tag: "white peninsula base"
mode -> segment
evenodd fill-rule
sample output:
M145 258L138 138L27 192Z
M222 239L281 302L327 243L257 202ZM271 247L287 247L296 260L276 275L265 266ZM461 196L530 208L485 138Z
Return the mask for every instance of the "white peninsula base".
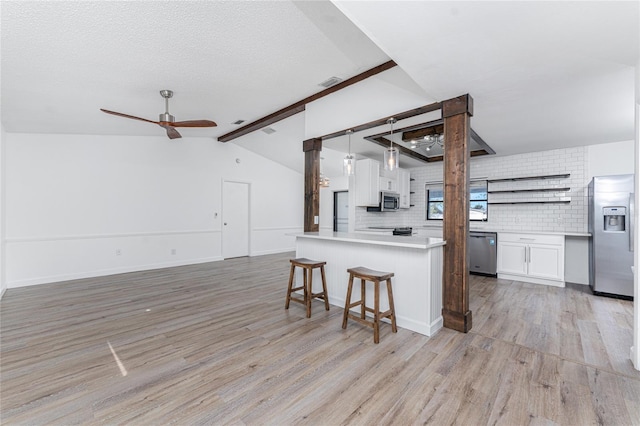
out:
M323 232L296 234L296 256L326 261L326 276L330 304L344 309L349 274L347 268L362 266L381 271L394 272L393 283L393 292L397 325L430 337L442 327L442 247L444 243L441 238L375 235ZM381 310L386 310L388 306L386 291L381 291L380 296ZM373 301L373 286L367 284L367 300ZM354 285L352 300L358 300L360 286ZM319 277L313 276L314 287L321 282Z

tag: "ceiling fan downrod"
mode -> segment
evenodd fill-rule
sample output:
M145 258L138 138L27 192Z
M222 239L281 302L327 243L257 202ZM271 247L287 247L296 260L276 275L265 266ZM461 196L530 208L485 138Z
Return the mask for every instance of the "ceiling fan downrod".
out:
M165 113L159 114L159 121L162 122L168 122L172 123L175 122L175 117L169 113L169 100L173 95L173 91L169 90L161 90L160 92L161 96L165 99Z

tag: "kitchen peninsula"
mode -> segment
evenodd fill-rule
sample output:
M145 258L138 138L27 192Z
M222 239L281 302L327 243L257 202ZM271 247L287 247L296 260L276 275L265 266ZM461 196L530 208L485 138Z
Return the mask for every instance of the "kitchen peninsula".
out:
M393 283L393 294L398 326L429 336L433 334L442 327L442 261L444 241L440 238L431 238L406 236L373 235L353 233L327 232L296 233L296 256L326 261L326 273L329 298L329 303L340 308L344 308L348 278L347 268L362 266L383 271L394 272ZM380 292L381 308L388 306L386 292ZM359 294L359 286L354 286L354 300ZM373 300L373 295L367 294L367 300ZM367 291L373 293L372 288L368 286ZM321 282L316 278L315 283Z

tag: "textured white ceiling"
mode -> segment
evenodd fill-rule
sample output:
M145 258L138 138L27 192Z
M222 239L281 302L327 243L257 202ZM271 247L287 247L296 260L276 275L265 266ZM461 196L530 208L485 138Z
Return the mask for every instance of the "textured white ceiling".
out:
M347 78L387 61L388 57L370 41L329 2L296 3L288 1L247 2L239 1L148 1L142 2L96 1L46 2L2 1L2 122L7 132L161 135L165 132L157 126L106 115L98 110L103 108L155 120L164 109L164 102L158 92L161 88L175 91L169 110L178 120L209 119L219 123L216 129L181 129L184 136L219 136L237 128L232 123L239 119L254 120L323 89L317 85L331 76ZM315 22L308 19L307 14L314 14Z
M165 109L159 89L174 89L170 110L177 120L206 119L217 121L219 128L181 130L183 136L217 137L238 127L231 123L239 119L255 120L323 89L316 84L334 75L345 79L393 58L402 69L393 83L426 100L443 100L469 92L476 102L472 126L499 155L633 139L634 67L638 60L640 28L639 2L425 1L159 1L129 2L119 1L1 1L1 121L6 132L151 135L164 136L164 130L150 124L111 116L98 111L105 108L153 120ZM306 130L300 117L274 124L279 132L268 136L259 131L235 142L300 171L300 156L278 154L282 150L297 150ZM375 111L381 103L370 103L371 111L357 111L362 116L385 116ZM260 145L275 138L279 141L273 150ZM341 150L345 141L334 141L330 148ZM344 128L344 117L338 117L335 131Z
M474 98L475 112L471 125L499 155L634 139L634 66L638 63L640 36L640 2L634 1L468 1L464 2L452 1L333 1L336 5L391 57L434 99L445 100L467 92Z

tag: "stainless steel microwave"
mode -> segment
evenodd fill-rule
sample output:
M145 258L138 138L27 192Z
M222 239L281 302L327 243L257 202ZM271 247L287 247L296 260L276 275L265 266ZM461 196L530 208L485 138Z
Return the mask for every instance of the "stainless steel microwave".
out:
M380 202L379 206L373 207L367 207L367 212L374 212L395 211L399 210L400 198L400 194L393 192L388 192L382 191L380 194Z

